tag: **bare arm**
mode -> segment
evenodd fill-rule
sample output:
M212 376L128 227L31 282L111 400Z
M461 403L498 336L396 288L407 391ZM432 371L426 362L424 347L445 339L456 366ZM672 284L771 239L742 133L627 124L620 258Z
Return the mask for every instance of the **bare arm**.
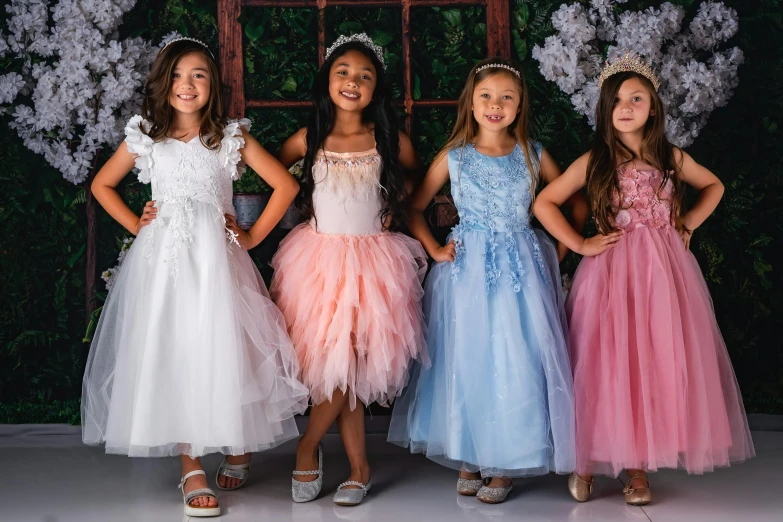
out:
M714 212L724 193L724 186L718 178L709 170L695 162L691 156L678 148L681 162L680 178L687 184L699 191L699 195L694 206L682 216L682 228L679 232L686 247L689 248L690 240L694 230L700 226Z
M566 245L569 249L586 256L596 255L614 246L622 236L623 231L615 231L605 235L600 234L588 239L583 238L566 219L560 210L560 206L585 186L588 155L587 153L574 162L563 174L555 179L538 195L533 208L534 213L545 228L557 239Z
M289 168L305 156L307 151L306 138L306 128L301 128L284 142L277 155L277 159L285 168Z
M586 200L580 190L576 190L564 203L564 206L568 208L571 218L570 223L577 232L581 232L589 216L589 208ZM551 183L561 175L559 166L546 149L542 149L541 164L541 177L547 184ZM559 241L557 247L558 259L562 261L569 249L562 241Z
M454 261L455 249L453 242L445 246L441 246L434 237L426 223L423 213L424 210L438 192L449 179L448 164L448 156L444 153L431 165L423 181L413 195L412 200L411 216L408 223L411 234L420 241L429 255L437 262Z
M122 199L116 189L119 184L135 165L135 156L127 150L127 142L123 141L115 152L97 174L92 183L90 188L96 199L101 205L112 217L132 234L137 235L142 227L148 224L155 218L157 210L152 201L146 204L141 218L134 213Z
M400 131L399 136L400 151L399 152L399 161L404 170L405 176L405 187L408 195L412 194L417 185L420 180L422 165L421 161L415 150L411 141L407 134Z
M248 250L258 245L272 230L282 218L288 208L298 192L299 186L294 178L279 161L261 146L252 136L243 132L245 144L240 151L243 161L255 171L273 190L270 200L259 218L249 231L245 232L239 228L234 217L227 215L227 227L238 235L237 239L242 247Z

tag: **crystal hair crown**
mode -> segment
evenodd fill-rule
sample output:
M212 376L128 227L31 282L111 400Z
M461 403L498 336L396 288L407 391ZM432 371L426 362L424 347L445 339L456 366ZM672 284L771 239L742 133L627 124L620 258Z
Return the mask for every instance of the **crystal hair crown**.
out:
M604 68L601 72L598 78L598 85L599 91L605 80L615 74L623 72L634 72L643 76L651 82L656 92L659 87L659 82L650 64L645 62L641 58L631 55L630 51L626 51L625 55L609 63L608 59Z
M475 70L477 74L484 70L491 68L499 68L506 69L513 73L519 78L521 78L520 72L514 68L508 65L496 63L490 63L492 64L487 64L480 67Z
M182 36L173 39L169 41L165 44L161 50L162 51L171 44L175 42L182 41L189 41L197 43L204 47L214 59L214 55L207 45L207 44L197 39Z
M335 41L326 51L325 58L328 58L336 48L350 42L359 42L371 50L376 56L385 70L386 66L383 56L383 49L374 43L372 39L365 33L360 33L349 36L341 35Z

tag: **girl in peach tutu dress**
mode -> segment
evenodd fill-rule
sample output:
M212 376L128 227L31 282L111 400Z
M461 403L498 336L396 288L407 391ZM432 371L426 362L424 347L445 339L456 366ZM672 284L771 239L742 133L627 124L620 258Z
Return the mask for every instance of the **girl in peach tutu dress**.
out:
M409 237L389 231L402 221L406 199L403 171L419 167L410 140L398 131L387 85L382 51L366 34L342 37L327 51L326 60L315 79L313 89L315 111L308 126L290 137L281 149L280 159L287 167L304 157L301 206L307 222L294 229L281 245L271 264L275 270L270 294L282 312L300 362L302 380L309 389L313 406L306 431L299 442L291 493L295 503L316 499L322 486L322 450L319 443L331 424L337 420L351 467L350 478L339 487L333 499L339 506L360 504L370 487L370 470L365 451L364 406L373 402L388 405L406 386L410 359L426 358L421 303L427 258L420 244Z
M577 501L586 501L593 489L593 473L615 476L626 469L628 481L623 491L628 505L645 505L652 500L646 472L664 468L680 468L698 474L755 456L737 381L714 314L708 289L696 260L689 249L692 234L716 208L725 189L717 177L667 141L664 133L665 109L657 92L658 82L650 66L627 54L606 68L599 78L600 96L597 107L597 128L594 147L540 193L533 211L543 225L567 247L585 256L577 271L566 304L569 326L574 382L577 459L576 473L569 478L569 490ZM600 233L586 240L571 227L557 207L585 185ZM685 183L700 192L697 203L687 212L680 206Z

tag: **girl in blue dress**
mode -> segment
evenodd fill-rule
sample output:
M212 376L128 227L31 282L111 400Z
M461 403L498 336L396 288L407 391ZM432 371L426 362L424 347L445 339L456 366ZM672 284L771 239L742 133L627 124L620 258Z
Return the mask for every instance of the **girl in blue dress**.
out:
M423 183L414 195L410 229L436 263L427 278L424 304L431 368L418 367L410 384L395 406L388 441L408 447L443 465L460 470L457 491L489 503L503 502L512 488L511 477L570 472L574 467L574 400L558 260L567 252L530 224L530 209L537 184L554 180L561 171L541 144L529 140L527 90L519 66L498 57L478 63L471 73L459 100L457 121L449 141L433 163ZM448 180L460 219L445 247L436 242L421 213ZM578 226L584 223L588 206L578 195L568 202Z

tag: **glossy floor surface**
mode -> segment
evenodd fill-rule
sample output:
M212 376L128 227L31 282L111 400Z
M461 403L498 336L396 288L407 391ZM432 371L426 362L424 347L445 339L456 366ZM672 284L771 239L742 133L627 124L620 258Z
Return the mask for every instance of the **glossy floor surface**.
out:
M353 508L334 506L331 497L338 484L347 478L348 468L338 435L326 435L324 489L318 500L305 504L293 504L290 499L290 471L294 462L294 441L270 452L255 455L250 480L245 488L231 492L217 492L224 512L218 520L226 522L322 522L343 520L380 522L449 521L564 521L779 522L783 520L783 491L780 487L783 465L783 432L760 431L753 434L758 456L745 463L701 476L690 476L683 472L665 471L651 475L653 503L642 508L624 505L620 479L598 478L592 500L580 505L567 494L565 477L553 475L539 478L517 480L506 503L491 506L455 493L456 473L385 442L383 435L368 435L368 449L373 469L373 489L362 505ZM165 522L186 520L177 488L179 468L177 459L132 459L104 454L99 448L81 446L78 430L31 427L22 433L0 429L0 519L4 522ZM214 455L203 459L212 486L219 457Z

